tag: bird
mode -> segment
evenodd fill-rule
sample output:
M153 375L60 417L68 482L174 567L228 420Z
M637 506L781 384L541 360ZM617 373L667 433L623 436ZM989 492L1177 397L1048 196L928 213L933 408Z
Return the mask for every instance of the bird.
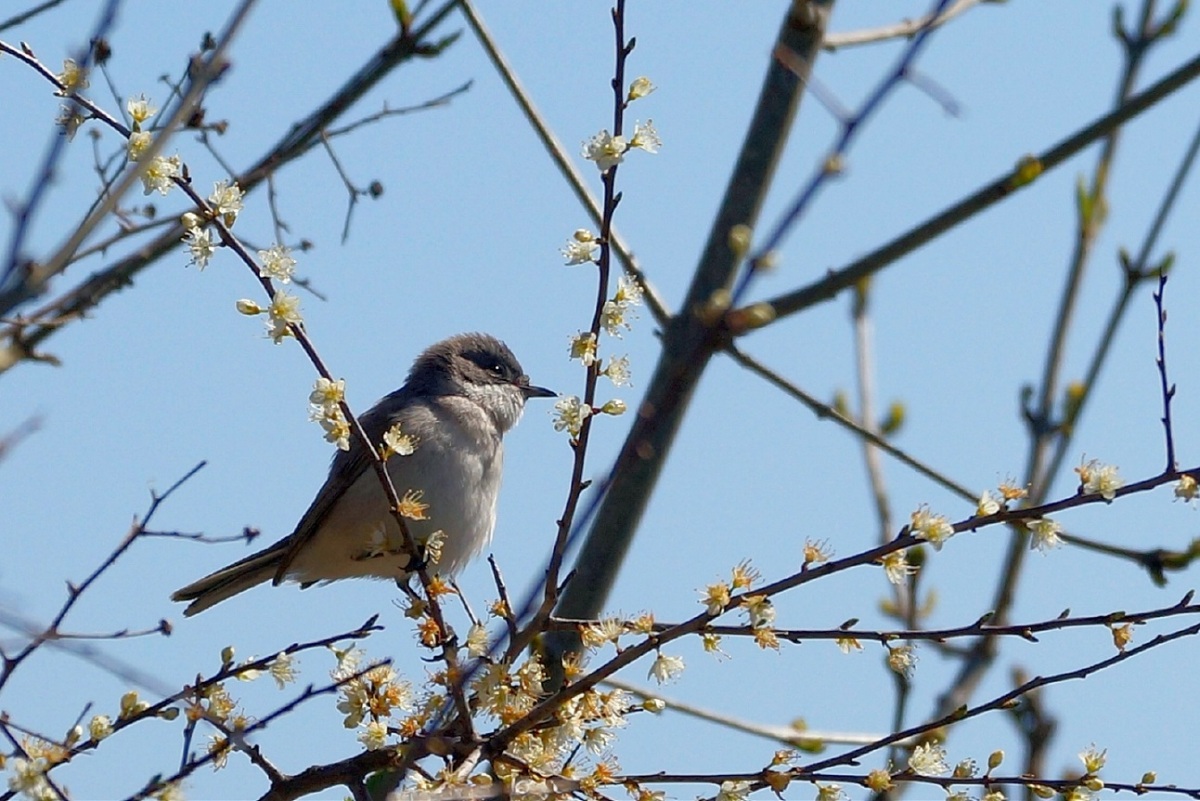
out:
M401 432L415 440L415 447L409 455L391 454L385 465L398 496L410 495L426 506L427 519L406 519L406 526L419 543L440 529L443 535L440 555L432 569L452 576L491 542L503 461L502 436L518 422L527 399L557 396L552 390L532 385L512 351L501 340L484 333L463 333L433 344L417 357L403 386L384 397L358 419L370 441L378 446L386 432L399 422ZM353 577L392 579L403 585L414 568L370 456L357 440L334 454L327 478L292 533L270 546L183 587L170 596L174 602L190 602L183 614L189 617L263 582L298 581L302 587Z

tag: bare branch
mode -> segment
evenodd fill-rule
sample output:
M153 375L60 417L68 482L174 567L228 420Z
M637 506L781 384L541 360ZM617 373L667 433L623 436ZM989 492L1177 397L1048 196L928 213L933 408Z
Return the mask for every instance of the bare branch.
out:
M901 38L909 38L924 30L940 27L960 15L987 0L958 0L940 12L922 15L913 19L906 19L900 22L868 29L826 34L822 43L823 48L831 51L842 48L875 43Z

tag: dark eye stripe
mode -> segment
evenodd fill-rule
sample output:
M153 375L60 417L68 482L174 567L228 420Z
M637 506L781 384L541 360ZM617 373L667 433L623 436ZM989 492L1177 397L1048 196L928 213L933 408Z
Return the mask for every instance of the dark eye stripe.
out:
M479 368L496 376L503 378L507 378L514 373L514 369L501 360L490 354L477 353L467 355L467 358Z

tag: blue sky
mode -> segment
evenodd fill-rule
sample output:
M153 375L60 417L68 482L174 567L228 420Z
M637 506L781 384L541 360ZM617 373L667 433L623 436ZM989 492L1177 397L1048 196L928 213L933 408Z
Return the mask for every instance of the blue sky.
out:
M45 622L62 602L64 580L79 580L107 555L150 499L204 459L209 464L160 509L154 528L225 536L256 525L270 541L289 532L324 477L330 449L305 413L314 371L293 342L275 346L232 304L258 290L249 273L226 253L200 274L177 252L45 344L63 366L24 364L0 376L0 431L36 414L44 426L1 461L0 605ZM348 242L340 244L347 197L331 162L318 151L278 175L279 207L295 238L313 241L298 268L329 300L303 299L309 333L359 411L399 384L415 353L452 332L483 329L508 341L536 383L578 394L583 374L566 356L567 337L589 322L595 275L562 265L557 249L586 219L459 17L441 29L465 33L442 57L404 67L360 102L350 117L419 102L473 80L448 107L374 124L336 142L338 157L356 183L382 182L383 196L357 204ZM963 107L955 117L913 87L900 87L857 142L842 178L828 186L752 293L762 298L805 284L869 251L1108 110L1121 64L1106 3L1014 1L977 7L937 34L918 67ZM1027 445L1017 403L1021 384L1037 381L1073 242L1074 181L1095 165L1097 147L884 271L873 284L879 406L901 398L909 414L896 443L965 484L980 489L1021 474ZM796 569L805 538L826 539L839 556L870 546L877 535L858 442L721 357L706 372L609 607L675 621L696 614L698 591L748 557L771 579ZM660 87L630 110L631 120L652 118L665 143L659 155L634 154L621 169L618 225L672 309L682 298L736 153L785 4L631 4L626 31L638 39L628 69ZM175 621L174 635L96 646L175 687L217 667L224 645L250 656L353 627L380 611L388 628L365 645L418 681L425 670L388 585L363 581L310 590L260 589L184 622L170 591L244 554L244 548L154 539L137 545L92 591L68 623L72 631L103 631ZM335 17L327 4L265 2L232 47L232 69L206 100L207 117L231 122L215 147L236 168L250 163L393 33L387 3L357 4ZM1052 687L1044 699L1060 722L1048 769L1077 769L1075 754L1093 741L1110 751L1106 778L1131 782L1153 768L1163 781L1196 788L1194 643L1187 639L1086 680ZM852 658L819 641L760 654L748 643L726 642L731 659L716 662L688 641L674 646L689 669L665 694L769 724L803 718L815 729L885 732L891 713L891 681L875 648ZM606 3L518 6L484 1L480 10L551 126L571 150L611 120L612 35ZM1136 249L1197 123L1200 89L1192 85L1133 122L1123 134L1111 184L1109 221L1098 241L1065 359L1067 377L1081 374L1120 282L1116 248ZM1128 480L1154 475L1163 464L1153 305L1147 289L1133 303L1076 440L1076 455L1117 463ZM539 571L567 490L570 451L542 402L510 436L494 552L511 587L525 588ZM1195 584L1189 572L1156 589L1138 569L1069 548L1029 560L1014 618L1026 620L1167 606ZM220 30L233 3L160 4L125 2L113 36L112 72L120 93L165 97L161 74L177 75L204 32ZM1159 247L1178 254L1166 301L1177 449L1183 467L1197 462L1197 197L1195 180L1186 185ZM842 297L744 338L744 347L821 399L854 387L850 304ZM616 748L627 771L755 770L770 760L773 744L671 715L631 724ZM70 725L89 700L111 715L127 684L74 659L45 652L20 669L0 701L13 718L55 735ZM0 189L7 201L27 192L59 105L42 79L9 57L0 62L7 114L0 115ZM61 775L79 797L121 797L179 761L178 723L138 725ZM1007 534L997 529L958 537L932 561L923 584L939 593L931 625L965 624L986 611ZM1163 490L1063 516L1069 530L1130 547L1183 547L1194 535L1198 513ZM859 569L779 598L780 626L883 625L876 606L887 590L880 570ZM289 773L358 750L330 704L317 701L266 730L257 741ZM1013 665L1044 674L1101 659L1113 649L1105 630L1050 634L1040 646L1010 643L974 700L1007 690ZM95 197L91 141L82 133L72 143L28 250L48 254ZM773 223L835 136L836 121L806 97L762 220ZM901 50L895 43L822 54L815 75L847 107L858 104ZM27 43L52 67L87 40L93 7L68 3L0 37ZM885 459L892 509L900 521L922 502L957 519L972 510L926 480ZM995 714L964 726L948 743L952 760L1019 748L1009 724ZM612 350L631 356L634 387L616 392L634 406L658 355L654 323L646 310ZM260 773L237 756L222 773L203 771L186 787L190 797L240 797L266 789ZM925 2L840 3L831 27L842 32L920 13ZM1147 59L1139 86L1195 56L1196 15ZM910 715L927 714L954 666L924 647ZM235 230L256 248L274 240L265 191L251 196ZM627 421L607 418L595 428L589 474L601 474L620 444ZM174 142L201 190L224 175L187 135ZM291 696L254 683L232 689L260 715ZM461 581L478 610L496 593L481 561ZM302 682L324 682L333 659L312 653L301 660ZM51 288L59 292L108 262L79 263ZM183 209L179 194L152 198L161 216ZM102 130L99 150L114 150L116 135ZM115 109L97 75L93 96ZM1069 472L1056 494L1074 492ZM627 678L645 684L641 664Z

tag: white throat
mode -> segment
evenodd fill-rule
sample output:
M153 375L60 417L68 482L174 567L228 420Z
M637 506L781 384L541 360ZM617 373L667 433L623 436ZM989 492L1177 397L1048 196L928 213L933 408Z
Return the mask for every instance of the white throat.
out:
M522 415L524 404L524 396L519 388L508 384L467 384L464 389L464 395L486 412L491 418L501 434L513 428Z

